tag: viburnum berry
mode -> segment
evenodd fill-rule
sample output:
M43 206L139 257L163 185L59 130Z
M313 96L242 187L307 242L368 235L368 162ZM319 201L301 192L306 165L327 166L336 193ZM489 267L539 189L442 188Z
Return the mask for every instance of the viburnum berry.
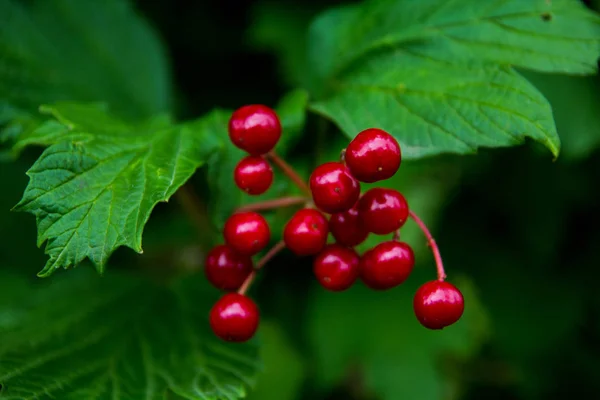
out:
M318 208L327 213L336 213L345 211L351 208L356 202L360 195L360 184L350 173L347 167L338 162L327 162L315 168L310 178L310 187L314 203Z
M328 225L327 220L323 214L317 210L311 209L301 209L295 213L285 226L283 236L286 246L297 255L301 256L305 256L317 254L326 244L328 232Z
M324 288L333 291L342 291L350 287L356 280L359 274L359 257L355 250L336 244L332 244L325 247L316 257L313 263L313 271L319 282Z
M364 226L368 231L377 234L389 234L399 229L406 222L409 212L408 204L404 196L397 191L392 189L382 188L372 188L365 193L358 202L358 211Z
M399 168L401 161L401 150L399 145L395 138L388 133L380 129L374 128L370 128L359 133L350 143L347 147L345 153L345 162L354 177L360 181L370 183L387 179L393 176Z
M413 269L415 261L414 253L410 246L406 243L393 240L381 243L364 253L360 261L360 276L365 285L373 289L380 290L384 290L392 288L401 284L408 278Z
M235 146L247 152L252 155L259 155L266 154L274 148L280 138L282 129L280 121L275 111L267 106L254 104L243 106L235 111L230 118L228 129L230 139Z
M236 166L234 172L234 181L239 188L251 195L260 195L267 191L273 182L273 171L268 161L261 156L247 156L241 160Z
M227 245L217 245L206 256L204 272L209 282L218 289L227 290L235 290L239 288L247 277L252 272L253 268L252 259L248 256L240 255Z
M369 232L365 228L359 215L357 207L356 205L344 212L332 214L329 220L329 229L338 244L351 247L355 246L363 242L367 237Z
M260 315L259 310L253 300L244 295L236 293L228 293L221 297L215 304L211 310L209 317L210 325L215 335L224 340L230 342L245 342L254 336L259 324Z
M224 226L223 232L225 241L228 245L238 253L244 255L251 256L261 251L268 243L270 239L270 229L268 224L264 217L256 212L249 211L247 212L238 212L229 217Z
M416 292L413 303L415 315L419 321L424 327L435 330L443 328L453 324L459 320L464 311L464 299L462 294L456 286L444 281L437 280L424 283Z

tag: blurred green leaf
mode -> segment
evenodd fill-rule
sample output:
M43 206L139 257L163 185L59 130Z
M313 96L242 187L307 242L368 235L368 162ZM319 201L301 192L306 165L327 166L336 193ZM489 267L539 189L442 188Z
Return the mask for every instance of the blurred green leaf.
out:
M412 297L419 283L433 275L433 270L426 274L418 268L404 285L389 291L377 292L358 284L347 292L332 294L320 288L316 290L309 305L310 320L307 327L311 346L316 360L315 378L322 389L341 382L345 375L356 369L362 379L354 378L352 383L368 393L372 392L383 399L412 399L437 400L448 397L458 389L445 377L442 360L449 357L451 368L455 368L459 361L464 362L477 351L486 331L486 319L477 299L477 295L468 281L454 278L453 282L459 285L465 297L466 312L458 323L441 331L429 331L419 325L412 311Z
M551 104L559 136L562 144L561 149L562 156L572 160L589 156L600 146L600 113L599 109L600 99L600 81L597 76L589 77L575 77L540 74L523 71L525 77L538 87Z
M205 161L211 153L219 149L221 145L214 133L219 114L214 113L196 121L179 125L172 125L162 118L156 118L138 125L129 125L96 106L69 103L43 107L42 111L54 117L15 145L41 144L48 147L28 172L30 181L21 200L14 210L35 214L38 225L38 246L47 241L45 252L51 257L39 275L45 277L61 267L74 266L87 257L94 263L99 272L103 272L107 259L114 250L123 245L142 253L142 232L153 208L159 201L166 201Z
M322 99L311 105L313 110L337 123L348 137L353 138L360 130L374 126L388 130L400 141L407 159L449 152L462 154L475 152L478 147L498 147L519 144L527 136L543 143L557 156L559 149L559 142L548 103L536 89L511 69L510 65L549 72L588 74L597 71L596 61L600 52L600 17L573 1L556 1L512 0L492 4L463 0L448 2L429 0L421 2L375 0L328 11L316 19L311 28L310 45L311 66L315 72L311 90Z
M251 391L248 400L293 400L298 398L298 392L302 384L305 373L305 363L302 357L289 341L281 328L277 323L270 321L261 321L261 358L265 367L261 372L260 379L255 389Z
M90 0L35 0L26 2L13 0L0 0L0 91L0 100L27 111L34 111L39 105L62 101L100 101L108 103L113 111L122 117L143 118L168 110L171 100L171 90L167 60L158 37L143 19L138 16L128 1L118 0L107 0L99 2Z
M204 280L193 279L179 283L171 289L156 287L138 277L110 274L101 280L84 269L60 278L33 285L5 273L0 280L0 360L1 398L9 400L38 399L89 399L93 398L132 399L241 399L254 381L257 369L257 352L254 344L228 345L215 338L206 321L211 302L219 295L206 287Z
M308 92L302 89L298 89L288 93L281 99L276 108L277 113L281 121L282 127L282 136L276 148L277 152L283 154L287 154L299 141L302 136L306 120L306 114L308 103Z

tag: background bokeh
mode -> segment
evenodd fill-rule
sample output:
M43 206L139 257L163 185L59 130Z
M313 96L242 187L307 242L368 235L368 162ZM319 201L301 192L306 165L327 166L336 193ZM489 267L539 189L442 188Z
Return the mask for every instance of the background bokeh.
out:
M401 189L431 227L441 249L450 280L464 288L468 308L463 321L441 332L424 331L412 316L411 295L422 281L434 277L434 263L421 235L409 226L405 238L415 246L418 262L414 275L401 287L386 293L373 293L359 286L343 294L324 293L314 282L309 262L283 254L270 264L254 289L264 315L261 337L265 369L251 400L324 399L436 399L529 399L597 398L600 388L600 300L598 289L600 264L600 81L597 76L583 78L524 73L551 101L563 147L561 156L555 161L547 150L532 142L510 149L483 150L472 156L444 156L404 163L399 175L385 185ZM171 60L178 119L194 118L216 107L231 109L246 103L275 104L286 91L301 84L303 35L313 15L341 1L252 1L136 0L136 7L160 33ZM28 181L24 173L39 154L39 150L28 150L16 162L0 164L3 182L0 199L0 263L34 277L46 259L36 246L35 226L32 216L8 212L18 201ZM157 207L145 235L146 258L173 256L169 249L194 245L194 234L178 206L174 203ZM335 157L346 140L332 124L321 128L315 117L310 115L303 137L290 158L306 174L310 165ZM111 262L116 266L141 261L127 250L118 251ZM202 172L193 180L203 200L210 201ZM218 235L213 225L206 230Z

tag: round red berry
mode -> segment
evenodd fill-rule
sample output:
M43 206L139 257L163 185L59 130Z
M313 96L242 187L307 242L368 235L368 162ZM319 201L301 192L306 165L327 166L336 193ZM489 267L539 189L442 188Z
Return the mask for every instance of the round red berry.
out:
M261 156L247 156L240 161L235 168L234 173L234 179L237 186L244 191L251 195L260 195L267 191L273 181L273 171L269 163Z
M336 213L345 211L351 208L356 202L360 195L360 184L350 173L346 166L338 162L328 162L317 167L310 176L310 187L315 205L323 211L329 213Z
M399 144L393 136L383 130L375 128L370 128L359 133L350 143L346 149L345 158L346 164L354 177L360 181L370 183L391 178L397 171L401 162L401 150Z
M413 304L416 317L423 326L430 329L441 329L453 324L459 320L464 311L464 299L462 294L457 287L447 282L438 280L427 282L416 291Z
M297 255L301 256L305 256L317 254L326 244L328 232L328 227L327 220L323 214L317 210L311 209L301 209L296 212L288 222L285 227L283 236L286 246Z
M363 242L368 237L368 232L364 227L357 208L355 204L351 209L341 213L332 214L329 220L329 228L337 243L346 246L353 247Z
M220 298L211 309L209 319L211 328L217 337L229 342L244 342L250 339L255 333L258 327L260 316L258 308L252 299L247 296L236 293L228 293Z
M228 127L230 139L235 146L247 152L252 155L259 155L267 153L273 149L277 143L281 135L281 123L275 111L267 106L261 105L246 105L236 110L231 116Z
M313 270L316 277L320 284L326 289L332 291L342 291L349 288L356 280L359 274L359 255L352 249L336 244L332 244L325 247L316 257L313 263Z
M251 256L261 251L268 243L270 239L270 231L268 223L263 216L255 212L240 212L232 215L226 222L223 230L225 242L239 254Z
M415 260L413 251L409 245L403 242L393 241L389 241L381 243L364 253L360 261L360 272L361 280L369 287L376 290L384 290L392 288L401 284L408 278L414 267Z
M230 247L226 245L218 245L211 250L207 255L204 268L205 274L209 282L218 289L227 290L234 290L238 289L253 270L253 265L250 257L241 255L236 252Z
M358 211L364 226L368 231L377 234L388 234L397 230L405 223L408 216L409 210L407 202L403 195L396 190L384 188L372 188L365 193L361 198L358 204Z

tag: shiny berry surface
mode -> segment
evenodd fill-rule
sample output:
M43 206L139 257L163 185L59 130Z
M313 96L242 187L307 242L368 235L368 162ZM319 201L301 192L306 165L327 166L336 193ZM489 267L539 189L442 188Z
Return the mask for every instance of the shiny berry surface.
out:
M351 141L346 149L345 156L346 163L353 176L360 181L370 183L387 179L393 176L397 171L401 163L401 150L399 145L395 138L388 133L380 129L374 128L370 128L361 132Z
M368 231L377 234L388 234L393 232L400 228L407 221L409 210L406 199L396 190L384 188L373 188L366 192L361 198L358 204L358 211L364 226Z
M329 162L316 167L310 178L310 187L314 203L318 208L327 213L336 213L346 211L354 205L360 195L360 184L349 172L348 168L338 162Z
M215 304L210 312L209 319L210 325L215 335L225 341L232 342L244 342L253 337L258 327L260 317L259 310L253 300L246 296L236 293L228 293L221 297Z
M418 289L414 297L413 305L415 314L420 323L427 328L437 330L453 324L459 320L463 314L464 310L464 299L462 294L457 287L447 282L438 281L427 282Z
M384 290L392 288L401 284L408 278L414 267L415 259L413 251L409 245L403 242L393 241L389 241L381 243L364 253L360 261L360 272L361 280L369 287L376 290Z
M260 195L267 191L272 184L274 175L272 168L267 160L266 160L261 156L247 156L238 163L234 171L234 180L237 186L242 190L251 195Z
M323 214L317 210L311 209L301 209L296 212L288 222L285 227L283 236L286 246L297 255L301 256L305 256L317 254L326 244L328 232L328 224L327 220Z
M329 228L337 243L341 245L352 247L362 243L367 237L369 232L365 228L359 215L356 205L344 212L332 214L329 220Z
M225 242L234 250L238 253L244 255L251 256L261 251L269 243L270 237L270 229L268 224L263 216L255 212L240 212L234 214L226 221L223 232Z
M252 260L247 256L243 256L237 253L230 247L226 245L218 245L209 252L206 257L204 269L206 277L211 284L217 288L223 290L237 290L252 271L253 267Z
M259 155L266 154L274 148L278 141L281 135L281 123L275 111L267 106L261 105L246 105L236 110L232 115L230 119L228 129L230 139L235 146L247 152L252 155Z
M359 255L352 249L336 244L332 244L325 247L315 258L313 264L313 270L316 277L320 284L326 289L332 291L342 291L347 289L357 280L359 273Z

